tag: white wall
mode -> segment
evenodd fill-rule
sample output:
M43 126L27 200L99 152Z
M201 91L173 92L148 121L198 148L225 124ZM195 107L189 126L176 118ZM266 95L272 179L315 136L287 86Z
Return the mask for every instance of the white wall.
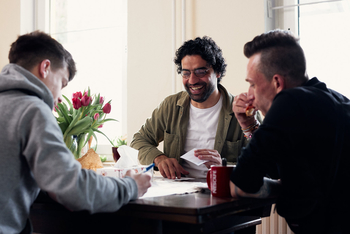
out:
M172 38L173 34L172 25L173 0L128 0L128 50L127 87L127 133L129 143L134 134L151 114L154 108L167 96L173 93L172 82L174 54L172 50ZM186 40L205 35L212 37L222 49L228 65L226 75L221 82L233 95L247 90L247 85L244 80L247 61L243 54L243 45L256 35L264 32L264 1L258 0L241 1L237 0L186 0ZM10 44L15 40L20 33L20 10L21 0L0 0L0 68L9 63L7 58ZM182 45L181 20L181 13L182 1L176 0L176 49ZM183 90L180 76L176 75L176 92Z
M172 52L172 0L150 0L144 1L128 0L128 61L127 78L128 92L127 96L128 106L128 120L127 133L130 142L132 136L141 126L150 115L153 110L164 98L172 93L172 70L174 54ZM238 94L247 90L248 86L244 80L247 59L243 56L243 45L255 36L264 32L264 1L258 0L241 1L237 0L186 0L186 40L205 35L212 37L222 49L228 65L226 74L221 83L233 94ZM181 23L181 7L182 1L176 0L176 49L182 45ZM182 90L181 77L176 75L176 91Z
M1 34L0 39L0 64L1 70L8 62L8 55L11 43L15 41L17 37L20 33L20 4L21 0L0 0L0 30Z

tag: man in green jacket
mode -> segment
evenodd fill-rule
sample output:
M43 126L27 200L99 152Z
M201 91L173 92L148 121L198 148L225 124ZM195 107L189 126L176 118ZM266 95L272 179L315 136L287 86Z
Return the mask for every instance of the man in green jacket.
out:
M139 151L139 159L142 164L149 164L154 162L163 177L174 179L186 175L197 178L205 178L210 165L221 165L223 157L230 163L235 163L242 147L248 143L232 110L233 97L223 86L219 84L226 71L226 64L221 50L211 38L207 37L199 38L187 41L178 49L174 62L177 66L177 71L183 78L183 83L186 90L168 97L153 111L152 115L135 135L130 145ZM194 156L207 161L203 164L198 166L179 157L185 153L194 149ZM163 141L164 152L157 149L158 144Z

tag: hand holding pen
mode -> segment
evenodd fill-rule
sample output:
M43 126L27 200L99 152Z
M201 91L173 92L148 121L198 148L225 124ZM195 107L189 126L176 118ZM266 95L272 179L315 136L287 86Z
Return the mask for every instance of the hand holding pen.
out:
M137 184L138 194L138 198L144 195L148 189L150 186L151 188L151 180L152 176L148 173L135 173L135 171L133 170L128 170L125 175L130 177L135 180L136 184ZM151 166L150 168L152 168ZM145 169L147 169L146 167Z
M156 165L153 163L151 164L145 168L144 168L142 172L144 173L148 171L154 167Z

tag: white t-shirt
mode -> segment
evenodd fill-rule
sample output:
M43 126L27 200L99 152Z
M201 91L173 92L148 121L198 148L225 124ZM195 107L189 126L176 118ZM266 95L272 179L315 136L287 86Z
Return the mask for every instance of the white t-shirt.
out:
M191 103L190 108L190 115L189 122L187 130L187 135L184 148L185 153L195 148L200 149L214 149L215 138L217 129L220 111L222 107L222 95L218 102L212 107L204 109L195 108ZM188 161L184 160L182 164L183 168L191 173L187 177L198 178L206 178L206 176L208 169L204 164L198 166Z

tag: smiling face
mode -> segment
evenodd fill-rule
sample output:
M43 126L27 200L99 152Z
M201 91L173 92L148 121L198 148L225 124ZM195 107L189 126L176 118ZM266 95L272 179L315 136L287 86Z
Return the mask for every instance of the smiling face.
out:
M208 108L216 104L220 97L219 92L217 86L217 78L219 77L214 71L212 67L208 65L206 61L202 59L201 55L187 55L182 59L181 63L183 71L190 71L191 73L188 79L183 78L183 84L191 99L191 103L198 108ZM207 73L201 78L197 77L193 71L197 69L208 69Z
M261 72L259 72L258 66L260 62L260 53L250 56L247 68L247 76L246 80L249 84L248 95L249 100L250 98L250 103L257 109L261 111L263 115L266 115L271 106L273 100L276 95L281 89L276 89L276 82L273 77L270 82Z

